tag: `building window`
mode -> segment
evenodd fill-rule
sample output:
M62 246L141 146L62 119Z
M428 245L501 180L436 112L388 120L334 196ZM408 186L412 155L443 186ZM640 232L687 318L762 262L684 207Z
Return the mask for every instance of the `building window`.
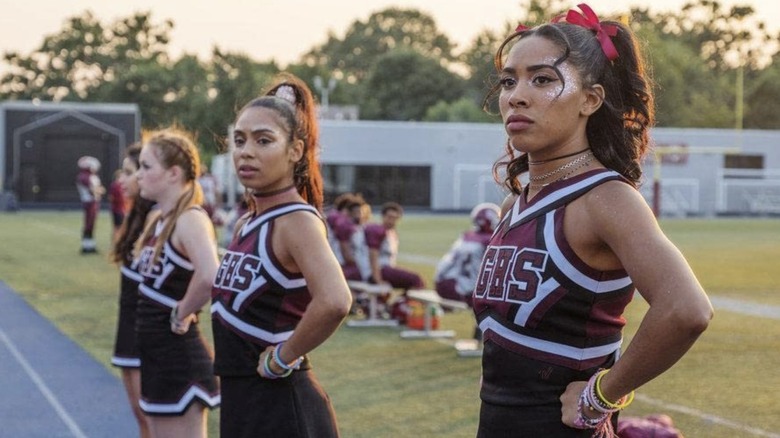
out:
M330 203L338 195L345 192L361 193L369 204L373 206L378 206L385 202L394 201L406 207L420 207L429 208L431 204L430 194L431 190L431 171L430 166L386 166L364 165L346 165L331 164L323 166L323 173L325 196L326 203Z
M724 157L724 168L729 169L764 169L764 155L758 155L726 154Z

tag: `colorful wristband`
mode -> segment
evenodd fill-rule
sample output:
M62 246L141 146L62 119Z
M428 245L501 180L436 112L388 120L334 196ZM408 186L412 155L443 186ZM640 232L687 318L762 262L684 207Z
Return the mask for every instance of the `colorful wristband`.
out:
M272 358L277 365L283 369L289 371L296 370L300 368L300 366L304 359L303 355L299 357L290 363L286 363L281 360L279 352L281 348L284 343L280 343L274 347L271 353Z
M263 361L263 369L267 375L267 379L275 379L288 377L292 372L292 370L286 370L280 374L275 373L271 368L270 364L271 362L274 349L266 355Z

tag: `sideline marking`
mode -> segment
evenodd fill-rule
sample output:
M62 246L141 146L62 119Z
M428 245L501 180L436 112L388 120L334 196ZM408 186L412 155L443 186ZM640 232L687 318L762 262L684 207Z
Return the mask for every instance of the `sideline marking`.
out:
M749 433L753 435L772 438L780 438L780 434L770 432L760 429L742 424L688 407L669 403L654 399L645 395L637 393L635 398L639 401L670 410L697 417L710 422Z
M708 296L714 307L725 310L747 315L780 320L780 306L764 304L743 300L726 297L716 296Z
M88 438L66 411L45 383L30 365L18 350L2 329L0 327L0 338L14 357L19 363L40 391L48 401L71 432L77 438Z

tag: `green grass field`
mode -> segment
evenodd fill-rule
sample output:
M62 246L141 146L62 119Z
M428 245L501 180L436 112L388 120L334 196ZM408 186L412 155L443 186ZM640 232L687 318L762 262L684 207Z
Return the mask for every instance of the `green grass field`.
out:
M319 378L334 402L343 437L474 437L479 408L478 391L480 360L457 357L450 341L402 340L394 328L344 328L311 355ZM686 357L668 372L639 390L637 399L624 415L668 413L687 437L726 438L760 436L780 436L779 396L775 392L780 386L780 321L718 309L709 329ZM115 327L119 278L117 270L106 259L110 231L108 214L102 211L97 230L100 256L78 255L81 218L77 211L28 211L15 213L0 213L0 278L108 368L118 375L109 365ZM683 252L710 296L726 297L764 305L780 306L780 220L662 220L662 227ZM464 215L433 216L408 214L400 225L401 251L404 258L406 266L421 271L430 285L434 267L429 263L442 255L468 223ZM444 315L442 326L456 330L460 337L470 337L474 319L468 311ZM628 307L626 341L630 340L647 306L639 297ZM217 436L217 414L210 414L210 436ZM203 318L205 333L210 333L209 318Z

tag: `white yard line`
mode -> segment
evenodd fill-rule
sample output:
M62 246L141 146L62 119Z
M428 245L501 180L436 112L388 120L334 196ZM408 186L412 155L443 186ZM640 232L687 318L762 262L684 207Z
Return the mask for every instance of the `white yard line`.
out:
M709 296L710 300L715 308L751 316L755 316L773 319L780 319L780 306L776 306L746 301L732 298L715 296Z
M756 436L775 438L780 438L780 434L767 431L750 426L742 424L711 414L692 408L680 405L673 404L652 398L642 394L636 394L636 400L645 403L660 407L666 410L673 411L700 418L706 421L734 429Z
M48 387L38 374L24 357L18 350L14 344L1 328L0 330L0 339L12 355L17 361L52 407L54 409L73 435L77 438L87 438L86 434L81 430L77 424L60 403L57 398Z

